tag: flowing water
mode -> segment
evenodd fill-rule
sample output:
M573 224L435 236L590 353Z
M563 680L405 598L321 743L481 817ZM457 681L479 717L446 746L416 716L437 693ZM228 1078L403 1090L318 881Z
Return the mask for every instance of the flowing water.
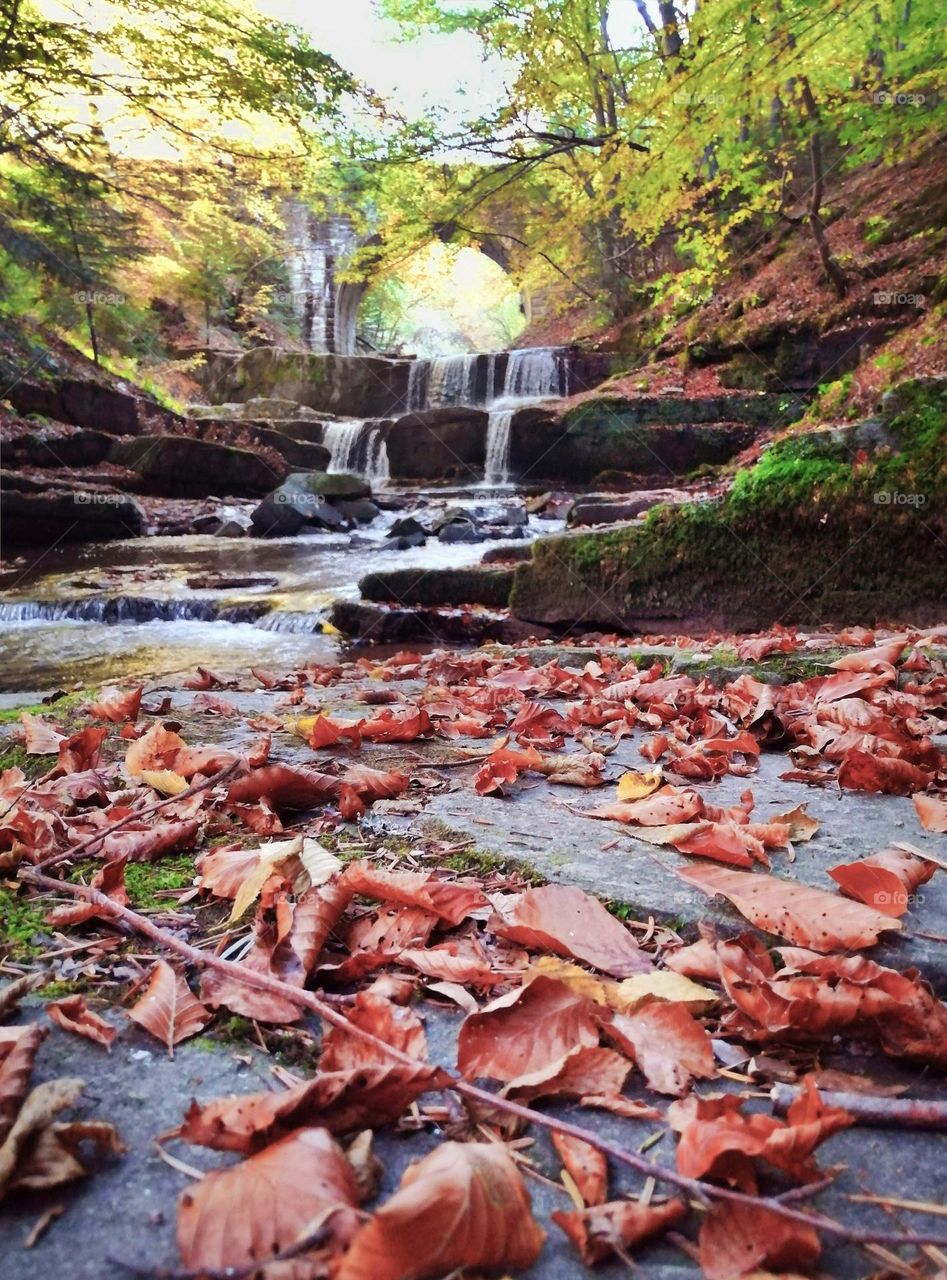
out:
M323 630L335 599L358 599L358 580L368 572L407 567L446 568L477 563L486 549L500 542L446 544L431 538L422 548L397 552L385 535L401 512L391 510L354 533L307 532L291 538L148 537L121 542L59 546L38 560L25 552L0 578L0 690L38 692L121 679L152 676L176 679L202 665L243 674L252 665L284 670L308 661L331 662L338 658L339 639ZM504 504L482 493L442 490L416 492L417 501L469 508L482 519L500 519ZM562 523L530 518L529 538L558 531Z
M327 423L323 428L322 442L330 451L330 459L327 468L328 473L349 473L359 475L373 485L375 489L385 487L390 479L390 468L386 442L381 430L361 418Z
M447 407L474 407L486 409L488 414L485 457L484 486L493 488L509 486L511 479L510 452L513 417L517 409L568 394L568 365L560 348L521 348L507 354L502 385L497 386L498 353L471 353L415 361L409 373L408 405L410 410L419 411Z

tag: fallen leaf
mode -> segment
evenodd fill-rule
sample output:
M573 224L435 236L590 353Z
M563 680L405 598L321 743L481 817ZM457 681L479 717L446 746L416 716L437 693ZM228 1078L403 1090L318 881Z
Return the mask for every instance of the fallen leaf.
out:
M606 1158L601 1151L578 1138L554 1130L550 1134L553 1146L563 1163L565 1169L572 1178L585 1206L593 1206L603 1204L607 1195L608 1171Z
M200 1031L210 1020L211 1014L194 996L184 979L165 961L160 959L156 962L147 986L142 996L127 1012L128 1016L167 1046L171 1058L176 1044Z
M630 1014L655 1001L678 1003L694 1014L705 1012L719 1001L719 994L697 983L677 972L665 970L656 970L651 973L633 976L624 980L606 992L607 1003L619 1012ZM714 961L714 975L716 978L716 961Z
M453 881L418 872L380 872L361 860L347 864L340 880L350 893L419 908L435 915L455 926L475 910L489 906L489 902L480 887L472 881Z
M115 723L129 722L134 723L138 717L143 689L139 687L126 691L113 687L103 690L98 701L89 705L87 709L88 713L95 718Z
M350 1164L332 1137L323 1129L307 1128L298 1130L235 1166L208 1172L200 1182L186 1189L179 1198L177 1240L185 1266L196 1271L242 1268L250 1264L261 1265L324 1222L336 1248L351 1239L357 1228L358 1190Z
M160 723L155 723L138 739L129 745L125 759L125 770L131 777L141 777L144 771L169 771L174 769L174 763L179 753L185 749L186 745L183 739L176 733L167 729Z
M913 803L920 822L925 829L940 833L947 833L947 800L932 796L917 793L913 797Z
M807 804L803 803L794 808L771 816L769 822L786 825L789 829L789 839L794 842L805 842L811 840L818 830L820 825L819 821L807 813Z
M313 808L338 796L341 784L337 777L314 770L282 764L271 764L251 771L231 785L227 794L227 805L252 804L262 800L275 810L287 809L292 810Z
M45 1010L50 1019L63 1030L81 1035L103 1046L109 1051L117 1032L116 1028L87 1008L84 996L77 994L46 1003Z
M27 755L36 755L57 754L61 743L66 737L51 724L42 718L24 711L19 714L24 731L24 748Z
M479 1012L464 1019L458 1038L458 1068L469 1078L485 1077L508 1081L548 1068L548 1064L560 1062L572 1049L583 1046L596 1046L600 1040L597 1022L591 1003L562 983L540 975L523 987L499 997Z
M659 767L647 773L632 771L625 772L617 783L617 799L621 802L634 801L650 795L662 785L662 772Z
M615 1014L610 1022L603 1024L603 1033L635 1062L651 1089L663 1094L680 1097L689 1087L693 1079L711 1079L715 1074L713 1047L707 1033L682 1004L653 1002L631 1015Z
M905 914L915 896L915 890L930 879L937 869L937 864L915 856L903 850L887 849L877 854L829 869L829 875L836 881L847 896L872 907L886 916L897 918Z
M732 1280L758 1272L793 1273L809 1273L822 1255L819 1238L815 1228L767 1210L763 1206L717 1202L702 1221L699 1237L699 1262L706 1280Z
M926 787L930 781L930 773L906 760L890 756L881 756L862 750L854 749L847 752L839 768L838 775L839 786L846 789L894 795L909 795Z
M346 1072L320 1071L314 1078L282 1091L256 1093L212 1101L202 1106L193 1101L179 1132L183 1140L192 1144L247 1153L261 1149L286 1131L309 1125L319 1124L334 1133L345 1133L368 1127L374 1128L397 1120L421 1094L443 1087L449 1079L439 1067L419 1062L414 1066L390 1061L387 1065L369 1066Z
M541 1067L510 1080L503 1090L503 1094L521 1102L550 1097L584 1099L587 1095L599 1099L619 1096L631 1069L631 1063L621 1054L612 1049L595 1046L586 1046L572 1049L559 1060L546 1063Z
M168 769L153 770L143 769L140 775L144 783L160 794L166 796L179 795L188 788L187 780L180 774Z
M413 1009L396 1005L383 997L364 991L356 994L353 1004L345 1008L346 1019L352 1026L368 1032L392 1048L423 1061L427 1055L426 1038L421 1020ZM366 1065L388 1065L391 1061L390 1056L361 1038L338 1026L331 1026L325 1031L319 1070L338 1071L358 1069Z
M623 1254L642 1241L661 1233L687 1213L684 1201L673 1199L659 1205L620 1200L594 1206L581 1211L554 1211L550 1217L567 1235L585 1264L593 1265L615 1254Z
M618 977L651 969L652 961L638 946L633 935L595 898L574 886L550 884L510 897L495 900L495 912L488 922L488 928L497 935L535 950L546 951L584 961L603 972Z
M29 1089L29 1082L36 1054L48 1034L48 1028L37 1023L5 1028L0 1033L0 1141L2 1141L13 1124Z
M883 931L900 929L900 923L860 903L850 902L825 891L770 875L733 870L716 866L699 866L680 870L678 874L710 896L720 895L727 898L747 919L760 928L783 937L800 946L824 953L852 948L856 949L873 945Z
M407 1170L397 1191L361 1229L338 1267L337 1280L414 1280L447 1274L461 1267L474 1270L527 1269L538 1259L546 1234L532 1217L530 1197L520 1174L501 1143L449 1143L443 1144Z

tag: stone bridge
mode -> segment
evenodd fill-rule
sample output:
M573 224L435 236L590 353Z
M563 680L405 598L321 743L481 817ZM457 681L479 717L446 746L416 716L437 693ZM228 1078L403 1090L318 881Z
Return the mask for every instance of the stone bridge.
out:
M356 354L357 314L362 299L372 280L355 282L339 279L356 249L361 247L352 222L343 215L316 215L299 195L294 195L285 201L284 214L291 250L287 261L293 307L304 343L314 352L348 355ZM472 228L453 220L432 227L431 238L447 243L461 242L474 245L517 281L518 269L533 254L523 237L523 229L513 207L490 208L489 229ZM521 305L528 322L543 316L552 303L554 290L531 291L521 284Z

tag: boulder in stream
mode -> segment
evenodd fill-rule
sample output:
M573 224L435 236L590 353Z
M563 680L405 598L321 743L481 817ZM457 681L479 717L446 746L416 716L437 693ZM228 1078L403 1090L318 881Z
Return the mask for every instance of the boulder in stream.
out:
M371 495L370 486L358 477L343 473L298 472L290 474L279 487L265 497L251 515L254 528L267 536L288 536L297 533L307 524L334 531L344 529L349 519L343 511L345 504L366 503L363 512L374 505L366 501Z
M179 497L213 494L243 496L263 494L282 478L268 463L249 450L179 435L148 436L116 441L110 450L109 461L138 473L149 492L164 496Z

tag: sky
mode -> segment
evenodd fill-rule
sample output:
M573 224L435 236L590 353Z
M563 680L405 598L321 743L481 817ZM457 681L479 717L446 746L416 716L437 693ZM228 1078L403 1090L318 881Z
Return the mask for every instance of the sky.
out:
M415 41L399 42L399 25L381 16L376 0L256 0L257 10L305 29L317 47L331 54L345 68L411 117L419 114L428 106L441 106L461 119L463 115L480 114L496 103L503 85L504 69L499 60L483 61L481 42L472 33L426 34Z

